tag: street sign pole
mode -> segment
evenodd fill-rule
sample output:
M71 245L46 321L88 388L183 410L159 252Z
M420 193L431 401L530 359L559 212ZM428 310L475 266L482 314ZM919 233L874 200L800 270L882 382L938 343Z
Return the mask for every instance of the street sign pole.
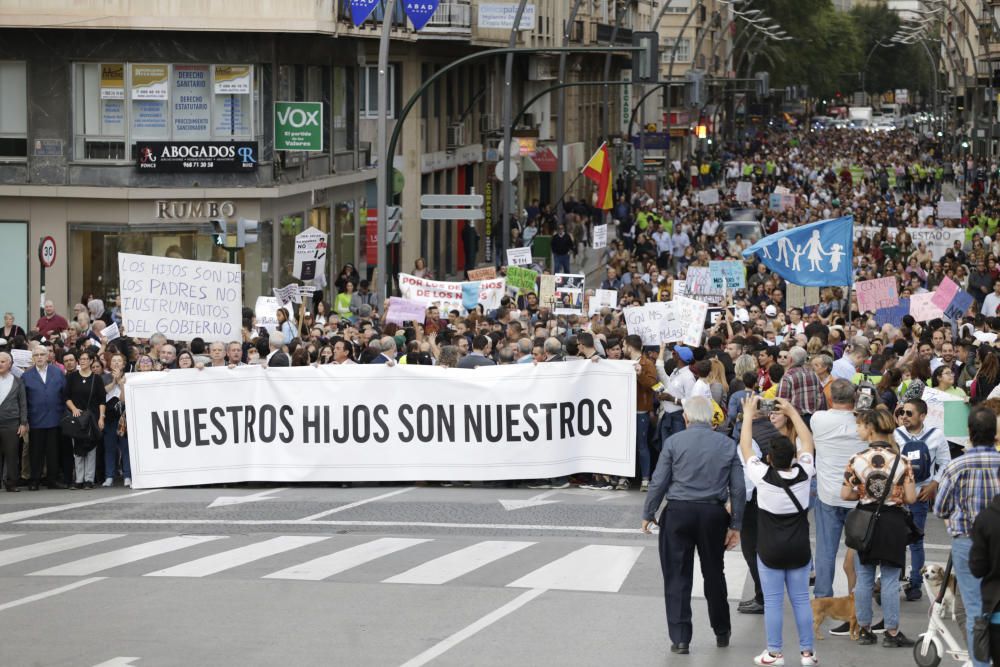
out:
M46 269L54 265L56 258L56 244L54 239L50 236L40 237L38 249L38 257L40 264L40 317L45 317L44 307L46 299Z
M503 176L501 180L502 216L501 226L502 236L497 250L502 257L510 238L510 218L511 212L510 191L512 179L510 169L513 158L511 148L512 122L512 85L514 50L516 46L520 23L528 0L519 0L509 40L509 51L506 56L504 85L502 102L503 148L504 159L503 164Z
M394 156L387 153L387 143L388 61L391 31L396 0L386 0L380 41L378 63L378 84L377 153L379 162L376 172L377 252L376 293L382 301L387 297L387 282L389 275L387 264L387 208L388 202L389 176Z

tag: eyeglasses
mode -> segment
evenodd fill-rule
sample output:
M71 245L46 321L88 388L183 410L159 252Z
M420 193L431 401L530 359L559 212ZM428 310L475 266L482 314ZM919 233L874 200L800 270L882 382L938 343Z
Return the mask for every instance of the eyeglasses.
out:
M915 416L915 412L911 410L902 410L900 414L904 415L908 417L912 417Z

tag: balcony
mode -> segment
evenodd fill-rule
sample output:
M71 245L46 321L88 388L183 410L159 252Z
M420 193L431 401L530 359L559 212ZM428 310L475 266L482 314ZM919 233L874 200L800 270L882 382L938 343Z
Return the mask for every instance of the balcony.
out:
M468 37L471 33L471 7L468 3L452 2L450 3L441 3L423 30L420 34L452 35Z

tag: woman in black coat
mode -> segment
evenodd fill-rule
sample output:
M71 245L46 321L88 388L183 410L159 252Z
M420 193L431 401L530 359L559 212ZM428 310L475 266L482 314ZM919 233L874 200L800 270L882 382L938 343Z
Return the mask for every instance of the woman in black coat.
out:
M97 429L92 439L75 438L73 443L75 466L75 488L93 488L95 479L98 437L104 430L106 394L105 386L101 378L92 372L93 353L85 348L78 353L78 371L67 376L66 381L66 406L73 415L79 417L85 411L89 413Z

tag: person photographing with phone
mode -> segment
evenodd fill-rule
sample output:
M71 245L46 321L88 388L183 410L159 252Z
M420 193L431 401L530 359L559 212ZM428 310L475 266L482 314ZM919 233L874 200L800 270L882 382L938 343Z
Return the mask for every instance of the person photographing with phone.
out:
M734 440L711 429L713 412L711 404L706 398L696 397L684 401L682 414L687 428L664 440L642 515L642 531L648 534L653 525L659 525L659 550L665 587L665 598L671 653L688 654L693 632L691 605L694 553L697 548L704 580L704 595L707 602L710 622L718 647L728 647L730 638L731 624L724 568L724 552L737 546L745 503L745 489L742 469ZM664 498L668 501L657 522L655 517Z

